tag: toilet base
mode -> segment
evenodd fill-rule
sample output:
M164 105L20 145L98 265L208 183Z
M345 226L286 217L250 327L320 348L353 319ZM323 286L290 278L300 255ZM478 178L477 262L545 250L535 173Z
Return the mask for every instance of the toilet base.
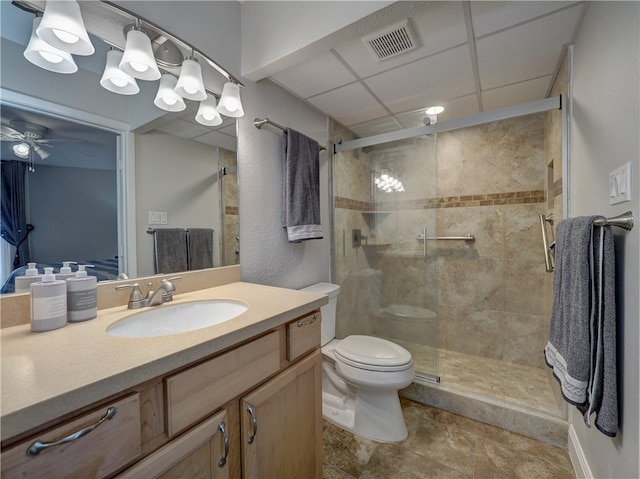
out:
M340 427L357 435L380 442L400 442L406 439L408 434L397 391L392 394L367 394L367 392L346 398L323 391L322 413L324 419Z

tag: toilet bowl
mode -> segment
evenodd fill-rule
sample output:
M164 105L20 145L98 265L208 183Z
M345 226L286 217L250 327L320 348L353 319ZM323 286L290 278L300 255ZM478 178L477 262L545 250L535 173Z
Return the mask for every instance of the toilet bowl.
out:
M404 348L390 341L375 337L359 335L348 336L343 339L335 339L335 316L336 298L339 291L339 286L326 283L319 283L303 290L329 294L329 305L322 307L322 334L323 375L322 380L323 402L323 418L358 435L383 442L396 442L404 440L408 435L397 391L411 384L414 377L413 361L410 352Z

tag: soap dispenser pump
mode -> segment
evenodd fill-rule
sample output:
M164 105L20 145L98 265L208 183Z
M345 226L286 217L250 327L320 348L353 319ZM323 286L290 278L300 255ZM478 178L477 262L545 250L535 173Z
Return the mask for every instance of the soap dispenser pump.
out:
M72 264L77 264L76 262L72 261L64 261L59 273L57 274L56 275L56 279L66 280L75 276L75 274L72 270L70 266Z
M87 275L86 267L95 267L92 265L79 265L74 277L67 279L67 300L68 322L80 322L95 318L97 315L97 277Z
M30 292L30 285L35 282L38 282L42 280L42 275L38 272L36 262L27 263L28 267L23 276L17 276L15 279L15 293L24 292Z
M30 286L31 298L31 330L36 332L47 331L60 328L66 325L67 319L67 289L65 281L56 279L52 268L47 267L41 281L32 283Z

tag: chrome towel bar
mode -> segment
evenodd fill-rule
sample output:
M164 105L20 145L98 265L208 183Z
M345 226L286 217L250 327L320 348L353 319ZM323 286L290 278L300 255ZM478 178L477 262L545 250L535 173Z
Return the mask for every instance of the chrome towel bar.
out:
M469 233L468 234L459 236L426 236L423 234L417 236L415 240L421 241L428 240L447 241L445 240L463 241L467 241L471 242L475 241L475 236Z
M281 125L267 118L259 119L261 118L255 118L254 121L254 125L257 129L261 129L264 125L271 125L283 131L287 131L287 127ZM319 145L319 150L325 150L327 149L324 145Z

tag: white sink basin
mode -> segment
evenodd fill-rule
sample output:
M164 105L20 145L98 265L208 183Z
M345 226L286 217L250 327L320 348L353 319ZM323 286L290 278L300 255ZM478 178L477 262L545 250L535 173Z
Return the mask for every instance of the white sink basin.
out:
M246 311L248 307L240 302L229 300L205 300L180 304L151 307L141 312L133 314L110 325L107 329L107 333L114 336L136 338L161 336L196 330L225 322L236 317Z

